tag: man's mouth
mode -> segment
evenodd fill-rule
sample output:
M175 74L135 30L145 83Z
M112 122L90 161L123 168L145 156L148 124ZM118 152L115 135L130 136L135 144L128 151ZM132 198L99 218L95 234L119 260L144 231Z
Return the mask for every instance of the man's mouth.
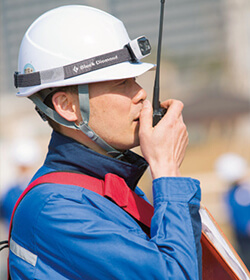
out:
M139 122L140 115L140 111L135 117L134 122Z
M139 117L138 117L133 120L135 122L139 122Z

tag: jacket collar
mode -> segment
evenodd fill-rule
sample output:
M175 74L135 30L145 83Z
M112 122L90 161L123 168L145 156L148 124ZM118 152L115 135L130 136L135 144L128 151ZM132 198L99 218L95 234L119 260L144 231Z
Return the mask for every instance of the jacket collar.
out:
M126 151L122 160L108 157L95 152L72 139L57 132L53 131L47 156L45 160L45 165L50 168L57 170L78 172L101 179L103 179L107 173L112 173L122 177L130 188L134 190L139 180L145 171L148 165L145 159L131 151Z

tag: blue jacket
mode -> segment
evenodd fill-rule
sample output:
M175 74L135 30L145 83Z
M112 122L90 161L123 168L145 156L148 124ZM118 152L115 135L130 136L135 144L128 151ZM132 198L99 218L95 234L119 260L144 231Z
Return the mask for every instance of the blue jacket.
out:
M166 177L153 180L153 190L155 211L151 225L151 239L144 233L140 226L133 218L111 201L95 193L77 186L50 184L42 184L31 190L23 199L17 209L14 217L11 237L10 260L10 272L12 279L130 279L201 279L201 247L200 243L201 229L201 223L198 211L201 193L198 181L190 178L171 178ZM135 186L147 167L145 160L132 152L128 152L124 161L117 160L96 153L69 138L53 132L48 154L44 164L32 180L48 172L59 170L79 172L103 179L106 173L113 173L125 179L128 186L140 195L145 195Z

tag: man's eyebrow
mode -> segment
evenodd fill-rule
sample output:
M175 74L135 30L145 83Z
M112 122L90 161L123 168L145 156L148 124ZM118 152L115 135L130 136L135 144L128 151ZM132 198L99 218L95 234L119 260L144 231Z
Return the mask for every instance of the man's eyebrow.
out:
M116 80L111 81L114 83L111 83L115 85L118 84L127 80L134 79L132 80L136 81L137 77L130 77L132 78L127 78Z
M121 83L129 79L125 78L124 79L114 80L112 81L112 85L116 85Z

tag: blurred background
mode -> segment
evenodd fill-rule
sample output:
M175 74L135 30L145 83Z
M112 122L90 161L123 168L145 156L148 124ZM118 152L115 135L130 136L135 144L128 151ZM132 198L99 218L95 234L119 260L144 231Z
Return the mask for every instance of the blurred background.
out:
M245 202L239 201L249 212L241 214L249 217L250 197L249 182L250 144L250 0L166 0L164 18L164 31L161 68L161 99L174 98L182 100L185 105L183 116L188 129L190 141L181 170L183 176L193 177L201 180L202 194L202 202L210 211L232 244L240 252L234 221L230 218L232 211L228 205L228 192L243 182ZM144 35L150 39L153 54L146 58L146 61L156 63L156 57L160 8L160 0L87 0L77 1L55 0L0 0L0 156L0 198L4 198L11 185L16 185L24 176L20 174L20 162L17 158L16 143L33 141L37 147L32 160L28 161L30 166L26 171L33 173L43 162L51 132L47 124L42 122L39 116L34 111L34 106L28 99L15 97L16 90L13 85L13 74L17 69L18 50L23 36L28 27L39 15L52 8L69 4L78 4L89 5L106 11L121 19L125 24L131 39ZM237 161L227 160L231 169L239 171L233 181L224 174L218 166L218 159L221 155L231 153L245 162L241 166L234 167ZM154 72L152 71L139 78L139 83L148 91L148 97L151 101L154 81ZM139 183L152 201L150 172L148 170ZM6 239L7 221L1 224L0 238ZM5 265L5 255L0 253L0 264ZM250 223L248 219L248 233L250 237ZM22 160L26 156L21 154ZM140 154L139 149L134 150ZM21 148L22 152L27 148Z

